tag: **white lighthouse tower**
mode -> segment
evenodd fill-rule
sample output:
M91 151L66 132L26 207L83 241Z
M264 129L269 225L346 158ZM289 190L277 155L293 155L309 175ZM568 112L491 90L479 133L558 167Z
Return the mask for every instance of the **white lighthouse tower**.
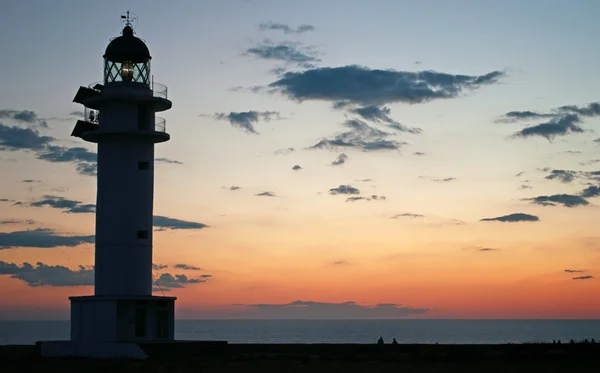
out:
M165 121L154 114L171 109L172 103L167 99L167 87L154 83L150 68L151 56L145 43L137 37L133 28L135 19L128 12L122 16L124 26L121 35L111 40L104 54L104 77L103 82L80 87L73 101L84 105L84 119L77 122L72 135L97 145L97 183L94 296L71 297L71 341L59 349L72 350L70 355L130 355L140 342L172 341L174 337L174 297L161 297L152 295L154 145L171 139L165 128ZM49 355L61 354L48 351ZM56 350L57 345L48 348Z

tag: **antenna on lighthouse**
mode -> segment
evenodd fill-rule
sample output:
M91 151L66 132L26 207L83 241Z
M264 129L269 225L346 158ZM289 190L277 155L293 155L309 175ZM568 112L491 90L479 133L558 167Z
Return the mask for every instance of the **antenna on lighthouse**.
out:
M121 22L123 27L130 26L133 30L137 26L138 18L133 12L132 14L129 10L121 14Z

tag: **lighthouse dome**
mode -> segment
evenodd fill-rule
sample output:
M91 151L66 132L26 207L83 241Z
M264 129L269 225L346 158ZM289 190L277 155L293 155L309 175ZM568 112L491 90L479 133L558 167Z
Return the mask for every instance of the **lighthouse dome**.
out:
M145 62L151 59L148 47L146 45L143 41L135 36L131 26L128 25L124 27L121 36L117 37L110 42L106 49L103 57L107 60L115 62L121 62L128 61L134 63Z

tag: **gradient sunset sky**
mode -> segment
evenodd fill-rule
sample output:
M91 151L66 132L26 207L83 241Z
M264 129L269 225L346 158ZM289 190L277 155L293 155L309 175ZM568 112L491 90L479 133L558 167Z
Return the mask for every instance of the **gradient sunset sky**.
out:
M600 307L600 136L600 55L598 46L600 1L552 1L248 0L190 1L6 1L0 11L0 319L68 318L68 295L92 295L96 146L69 135L83 108L72 100L78 88L102 79L104 49L121 30L120 14L128 9L140 18L135 29L151 50L154 80L167 86L173 109L163 113L172 141L156 145L154 261L157 294L176 295L178 318L304 317L519 318L597 318Z

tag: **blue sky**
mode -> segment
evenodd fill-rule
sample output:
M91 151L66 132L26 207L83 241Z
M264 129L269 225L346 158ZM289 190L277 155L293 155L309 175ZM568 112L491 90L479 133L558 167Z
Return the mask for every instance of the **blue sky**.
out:
M572 265L600 265L599 258L586 242L574 244L578 249L557 254L556 261L534 266L538 248L595 237L593 221L599 217L591 196L586 207L543 206L536 196L575 195L598 182L591 173L599 168L598 116L581 111L600 97L600 55L594 41L600 33L598 1L292 1L226 0L222 1L5 1L0 8L0 108L5 114L0 123L6 126L33 126L37 134L55 137L53 144L96 151L93 145L69 136L76 119L71 113L82 108L71 102L77 88L102 79L102 55L110 39L121 32L120 13L129 9L140 18L135 30L151 50L154 81L167 85L174 108L164 113L172 140L156 147L156 155L178 163L157 162L155 213L161 216L209 225L204 229L165 232L156 236L155 260L199 266L215 275L213 281L188 286L214 294L228 290L232 298L215 295L210 306L251 302L333 301L336 285L313 296L312 289L291 287L277 280L287 272L310 284L305 277L323 262L362 263L328 279L335 282L348 276L368 276L386 270L374 257L415 255L418 268L432 268L427 255L435 255L442 273L457 271L456 258L441 247L462 251L466 247L503 247L501 262L478 262L476 273L501 273L502 266L518 263L518 276L546 276ZM30 150L0 150L0 197L14 201L33 201L52 194L91 205L95 200L95 178L76 172L77 162L49 162L38 159ZM375 108L389 110L380 125L395 124L423 130L418 134L401 130L384 138L398 145L394 151L366 151L358 146L329 149L305 149L347 131L353 119L373 124L353 110L368 106L369 94L385 96ZM335 81L334 77L362 74L370 79L376 69L393 70L393 79L432 70L430 79L453 78L449 89L460 88L446 98L408 103L409 88L400 99L390 99L383 87L368 89L375 79L352 93L353 78ZM93 214L64 214L51 208L22 207L4 204L0 219L35 219L37 227L80 236L93 234ZM93 264L89 242L85 249L70 248L54 251L28 247L0 251L0 261L19 264L25 261L69 266ZM510 137L525 128L568 116L577 114L579 128L546 138L541 135ZM374 284L361 290L342 292L348 300L389 303L398 301L387 287ZM524 212L541 218L539 224L502 226L481 225L480 219ZM264 298L241 299L247 276L272 289ZM461 314L452 303L431 306L423 297L407 295L416 307L437 308L435 315ZM365 199L350 203L330 190L345 184L358 188ZM524 122L507 120L505 113L527 110L541 115ZM13 113L30 110L48 126L16 120ZM333 103L351 94L360 98L350 106L336 110ZM429 218L424 224L393 218L405 213ZM554 169L574 172L572 179L548 178ZM23 231L28 227L2 224L0 232ZM287 52L279 60L269 59L279 47ZM256 117L245 122L234 119L252 112ZM282 80L286 70L298 85ZM326 74L311 81L307 72ZM434 286L436 282L416 283L410 286ZM255 274L270 269L273 277ZM41 182L25 185L20 181L29 179ZM318 89L307 84L331 84ZM308 89L304 101L295 99ZM276 197L256 196L271 191ZM335 87L348 83L346 92ZM337 97L319 89L336 91Z

